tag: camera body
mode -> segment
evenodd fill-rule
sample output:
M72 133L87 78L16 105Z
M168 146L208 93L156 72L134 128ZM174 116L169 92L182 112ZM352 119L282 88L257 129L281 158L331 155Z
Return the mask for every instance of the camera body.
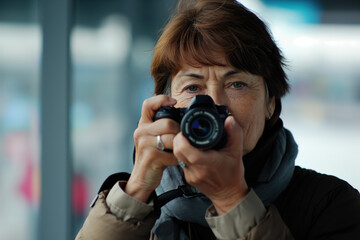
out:
M227 140L226 133L224 126L225 119L230 115L227 111L227 107L223 105L216 105L211 97L207 95L196 95L191 101L187 108L177 108L169 106L160 108L155 114L153 121L164 118L169 118L174 120L180 124L180 128L182 133L189 141L192 145L200 149L206 150L211 149L219 149L225 147Z

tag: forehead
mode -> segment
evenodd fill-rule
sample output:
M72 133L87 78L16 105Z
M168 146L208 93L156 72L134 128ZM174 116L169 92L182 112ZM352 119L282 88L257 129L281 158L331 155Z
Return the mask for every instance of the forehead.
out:
M207 66L201 65L203 66L197 66L185 65L174 75L174 79L184 77L192 77L201 78L205 77L210 74L210 72L221 75L221 76L226 77L236 73L240 73L242 71L240 71L235 68L231 66L225 65L227 66Z
M213 63L205 62L207 61L201 62L197 61L194 59L185 59L181 61L177 69L172 73L173 77L181 73L189 71L200 72L205 70L208 68L214 68L218 71L224 70L225 71L229 69L234 69L224 56L218 56L213 58Z

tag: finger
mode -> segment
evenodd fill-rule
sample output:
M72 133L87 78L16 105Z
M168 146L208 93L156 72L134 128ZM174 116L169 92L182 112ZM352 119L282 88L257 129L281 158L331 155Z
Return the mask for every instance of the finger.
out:
M230 116L226 119L225 124L225 129L227 133L227 144L225 150L231 150L231 152L235 151L242 152L242 146L243 138L242 129L233 116Z
M200 156L204 153L200 150L191 145L188 140L184 137L182 133L180 131L175 137L173 143L174 146L173 151L176 158L182 161L187 165L197 164L198 162L197 161L202 159L202 156Z
M156 111L161 107L164 106L172 106L176 103L176 99L170 97L166 95L158 95L147 99L143 102L141 116L139 124L144 123L152 122Z
M158 150L160 152L159 156L158 160L159 159L164 166L177 166L178 164L178 162L174 155L171 153L166 151L162 151Z
M159 148L158 145L157 136L147 136L141 139L136 147L135 158L135 163L139 161L142 162L146 161L145 165L161 166L174 166L178 164L172 152L165 151ZM168 148L172 148L172 140L175 135L167 134L160 137L163 145L165 149Z
M173 140L175 136L175 134L164 134L160 135L146 135L138 138L134 137L135 147L136 151L139 152L143 151L146 149L154 149L162 151L165 149L170 150L172 150L167 152L172 152L173 146Z
M161 144L164 148L164 151L167 152L173 152L173 142L175 135L173 134L164 134L162 135L157 135L156 137L157 143L156 141L156 146L159 150L158 145L159 145L158 136L159 136L161 141L160 146Z
M150 134L156 135L169 134L173 134L175 135L180 132L180 124L174 120L173 120L169 118L162 118L164 119L160 119L154 122L150 125L148 126L148 130Z
M188 147L188 143L187 139L183 136L181 132L174 137L173 144L173 153L176 159L180 160L180 161L184 162L184 164L188 165L188 163L184 154L182 153L187 150L185 149Z
M156 121L149 124L142 125L140 126L135 130L133 135L135 143L141 138L145 136L154 136L166 134L173 134L175 135L180 132L180 126L176 121L169 119L160 119Z
M143 125L135 130L133 135L134 141L136 147L140 146L145 147L149 145L153 147L156 142L157 136L161 136L162 140L166 147L166 149L170 149L172 152L173 146L173 140L176 134L180 132L180 127L178 123L173 120L169 119L160 119L160 120L147 124Z

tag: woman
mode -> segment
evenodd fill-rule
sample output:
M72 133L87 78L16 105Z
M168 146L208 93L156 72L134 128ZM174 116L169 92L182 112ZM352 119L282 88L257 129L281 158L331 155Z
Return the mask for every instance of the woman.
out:
M297 146L290 132L284 128L279 117L281 110L281 99L288 91L289 87L283 68L283 58L262 20L237 2L230 0L200 0L194 3L180 3L176 12L166 27L155 48L152 66L156 96L148 99L143 103L141 119L134 134L135 146L134 168L130 176L126 174L115 174L105 181L83 227L76 239L356 239L360 234L360 194L344 181L295 166ZM226 105L231 115L225 121L224 126L227 136L226 146L217 150L202 150L192 146L180 131L179 123L169 118L153 120L156 112L162 106L186 107L195 95L209 95L216 104ZM190 184L189 192L168 202L160 209L158 196L185 184Z

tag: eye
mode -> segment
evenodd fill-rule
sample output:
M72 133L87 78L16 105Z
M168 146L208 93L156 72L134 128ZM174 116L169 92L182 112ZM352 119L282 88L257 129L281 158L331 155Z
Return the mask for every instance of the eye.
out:
M195 92L199 90L199 87L196 85L191 85L185 88L185 89L190 92Z
M231 87L235 88L236 89L241 89L245 87L247 85L243 82L233 82L232 84L231 82Z

